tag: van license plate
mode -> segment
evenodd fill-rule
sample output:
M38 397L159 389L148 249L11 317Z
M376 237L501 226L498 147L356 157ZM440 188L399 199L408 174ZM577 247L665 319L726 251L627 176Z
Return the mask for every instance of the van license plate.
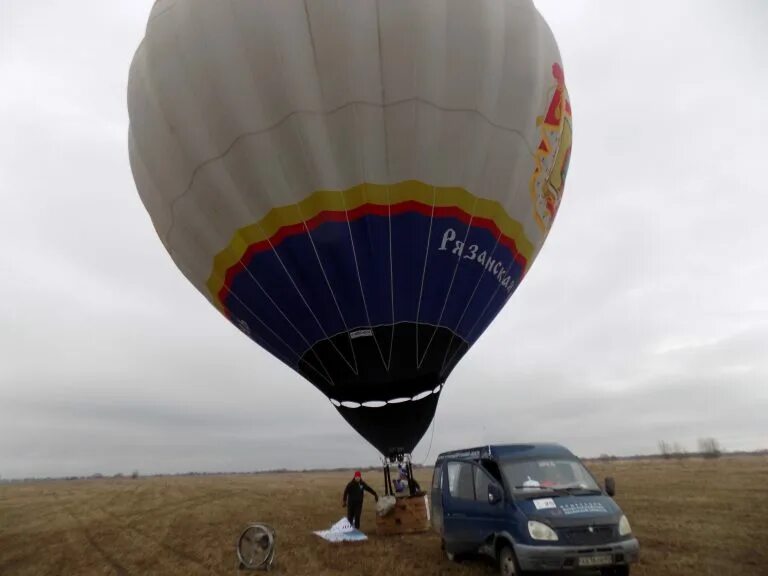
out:
M611 555L599 555L595 556L589 556L579 557L578 562L579 566L584 567L603 566L612 564L613 560Z

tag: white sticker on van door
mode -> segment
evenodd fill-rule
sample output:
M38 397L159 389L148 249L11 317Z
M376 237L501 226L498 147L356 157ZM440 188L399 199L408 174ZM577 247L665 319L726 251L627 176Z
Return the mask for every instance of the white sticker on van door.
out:
M533 501L534 505L537 510L548 509L552 509L556 508L556 504L552 498L548 498L544 499L537 499Z

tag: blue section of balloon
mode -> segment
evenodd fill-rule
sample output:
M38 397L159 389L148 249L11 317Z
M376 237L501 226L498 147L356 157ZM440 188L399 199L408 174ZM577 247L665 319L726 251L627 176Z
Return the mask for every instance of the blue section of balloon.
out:
M296 366L303 354L318 342L349 331L406 322L445 327L469 344L473 343L498 313L513 292L521 278L523 267L514 260L515 252L498 242L498 237L484 227L470 226L454 217L431 218L420 213L410 212L387 217L368 215L351 222L324 222L313 230L286 238L272 249L257 253L234 278L225 301L233 322L245 330L253 339L290 365Z

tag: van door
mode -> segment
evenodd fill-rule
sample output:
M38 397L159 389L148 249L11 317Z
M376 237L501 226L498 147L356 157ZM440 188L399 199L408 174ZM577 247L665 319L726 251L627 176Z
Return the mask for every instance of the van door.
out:
M501 488L500 484L480 465L473 464L474 485L475 493L475 504L472 508L468 520L469 539L475 542L485 542L492 535L504 529L504 524L506 511L504 501L490 502L488 497L490 484L494 484ZM503 493L503 489L499 490Z
M430 496L431 514L431 520L432 528L442 536L443 532L443 498L442 494L443 476L443 470L444 466L442 461L438 461L435 465L433 476Z
M473 463L463 461L449 461L444 464L445 472L444 477L448 484L447 489L443 484L443 537L448 548L454 553L474 551L481 544L473 539L471 527L471 518L474 514L475 501Z

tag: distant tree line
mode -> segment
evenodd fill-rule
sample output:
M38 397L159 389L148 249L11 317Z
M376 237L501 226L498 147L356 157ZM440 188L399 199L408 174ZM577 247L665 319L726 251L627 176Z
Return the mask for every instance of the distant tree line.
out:
M698 452L690 454L690 456L695 456L710 458L719 458L724 452L718 440L712 437L698 439ZM689 454L686 449L676 442L671 442L660 440L658 444L660 456L665 459L681 459L689 456Z
M662 440L658 441L659 454L665 459L682 459L688 455L687 451L680 443L676 442L673 443Z
M698 450L690 452L678 442L671 442L663 440L657 441L658 452L654 454L641 454L629 456L617 456L606 453L602 453L596 460L607 462L622 460L639 460L659 458L668 459L676 459L680 460L691 457L718 458L726 454L730 456L763 456L768 455L768 449L764 449L751 451L726 451L717 439L712 437L698 439ZM585 458L585 460L595 460L594 458Z
M607 462L625 460L644 460L656 458L673 459L680 459L691 457L717 458L727 453L716 438L709 437L698 439L698 452L688 452L679 442L658 441L658 454L641 454L626 456L619 456L603 453L596 460ZM169 474L162 473L143 475L147 478L184 477L195 476L243 476L277 474L328 473L350 472L353 468L347 467L330 469L326 468L298 469L291 470L286 468L238 472L189 472ZM109 478L100 472L87 476L48 477L6 478L0 477L0 484L54 481L76 481L120 479L130 478L135 480L140 477L139 470L134 470L129 476L118 472ZM727 451L728 456L768 456L768 449L751 451ZM357 467L363 472L374 473L381 470L380 466ZM433 465L414 464L413 469L428 469ZM592 461L596 459L585 457L584 461Z

